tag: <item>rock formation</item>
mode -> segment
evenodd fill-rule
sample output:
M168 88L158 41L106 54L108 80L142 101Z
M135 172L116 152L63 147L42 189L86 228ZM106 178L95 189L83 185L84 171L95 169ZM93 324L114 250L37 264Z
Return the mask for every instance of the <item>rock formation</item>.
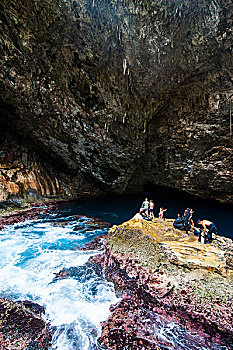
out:
M202 245L194 235L186 236L185 232L174 229L171 220L154 219L154 222L138 222L133 219L119 226L115 226L111 229L105 242L106 250L104 263L106 276L115 282L117 286L122 288L124 296L120 303L112 307L112 313L109 318L102 326L102 333L99 341L102 346L113 349L139 349L143 346L147 349L172 349L176 349L175 344L168 344L156 334L155 329L160 317L164 318L162 322L174 322L194 334L200 334L204 342L201 346L213 349L213 344L227 345L227 349L232 349L233 343L233 329L232 324L233 310L232 306L233 296L233 243L231 239L214 235L214 243Z
M49 348L51 336L48 325L46 323L40 316L44 311L40 305L29 302L15 302L1 297L0 302L0 349L19 349L26 350L32 349L45 350Z
M78 195L82 195L99 194L98 190L85 179L84 176L76 176L51 166L51 162L46 161L37 154L33 148L23 145L8 133L6 133L4 138L0 138L0 208L11 207L25 207L30 203L44 199L51 200L55 200L59 198L72 198Z
M233 77L232 56L232 3L227 0L176 1L170 0L68 0L16 1L11 0L0 3L0 48L2 54L0 58L0 122L3 127L20 137L20 145L32 147L42 158L42 172L47 184L40 187L41 178L36 184L31 178L37 173L30 166L24 170L31 185L20 192L14 184L5 184L5 180L1 179L5 197L9 192L21 195L30 188L43 195L56 193L64 195L77 191L77 186L63 184L65 175L72 177L75 183L80 184L85 180L99 188L110 192L137 191L149 180L154 184L168 186L222 201L232 202L232 185L233 181L231 129ZM47 169L48 158L51 170Z

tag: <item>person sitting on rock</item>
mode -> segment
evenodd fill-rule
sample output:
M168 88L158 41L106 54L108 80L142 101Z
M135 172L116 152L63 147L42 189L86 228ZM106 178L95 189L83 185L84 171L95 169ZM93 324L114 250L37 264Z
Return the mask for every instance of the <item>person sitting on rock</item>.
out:
M178 214L177 213L177 218L173 223L174 228L179 229L180 229L180 230L184 228L184 218L180 216L182 215Z
M166 209L165 209L162 207L161 206L159 213L159 218L162 219L163 217L163 213L168 210Z
M143 219L143 218L140 211L138 212L140 213L136 213L132 219L133 220L141 222Z
M211 243L212 243L212 233L218 234L217 233L217 228L215 224L211 221L204 219L203 220L199 219L197 222L197 224L202 225L203 229L203 234L205 235L207 232L207 241Z

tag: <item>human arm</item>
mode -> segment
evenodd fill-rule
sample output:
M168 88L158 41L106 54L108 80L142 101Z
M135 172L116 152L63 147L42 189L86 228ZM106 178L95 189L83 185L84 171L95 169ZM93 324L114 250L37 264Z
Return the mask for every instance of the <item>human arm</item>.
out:
M204 235L206 231L206 227L204 223L202 223L203 229L203 230Z

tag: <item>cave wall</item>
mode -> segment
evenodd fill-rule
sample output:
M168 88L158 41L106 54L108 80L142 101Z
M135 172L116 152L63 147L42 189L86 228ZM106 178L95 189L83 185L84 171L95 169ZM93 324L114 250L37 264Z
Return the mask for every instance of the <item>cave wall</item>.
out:
M38 154L36 149L32 145L28 145L25 140L20 139L6 130L0 137L0 201L1 203L0 208L4 208L9 206L18 207L26 206L28 202L40 201L45 199L49 200L67 198L75 198L77 195L82 196L98 195L100 192L96 189L95 184L90 183L80 172L75 174L68 173L63 169L56 169L51 163L49 159L46 160Z
M180 189L203 196L232 202L232 147L229 122L232 108L233 78L232 49L232 3L226 0L202 1L181 0L177 1L167 0L72 0L10 1L0 4L0 106L0 121L29 142L33 143L35 151L54 160L49 164L54 168L63 169L81 184L83 178L87 178L103 191L139 191L147 181Z

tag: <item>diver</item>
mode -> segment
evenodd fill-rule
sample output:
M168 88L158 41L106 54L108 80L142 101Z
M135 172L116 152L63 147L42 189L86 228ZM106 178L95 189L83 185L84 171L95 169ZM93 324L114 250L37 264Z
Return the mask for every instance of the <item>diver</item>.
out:
M217 233L217 228L215 224L211 221L204 219L203 220L199 219L197 222L197 224L202 225L203 229L203 234L207 236L207 241L211 243L212 243L212 233L218 234Z
M177 214L177 218L173 223L174 228L179 229L180 229L180 230L184 228L185 224L184 226L184 217L180 217L182 216L179 214Z
M184 229L185 229L187 236L188 234L188 232L191 228L191 226L195 226L194 225L192 217L192 214L195 212L191 209L187 208L184 212Z

